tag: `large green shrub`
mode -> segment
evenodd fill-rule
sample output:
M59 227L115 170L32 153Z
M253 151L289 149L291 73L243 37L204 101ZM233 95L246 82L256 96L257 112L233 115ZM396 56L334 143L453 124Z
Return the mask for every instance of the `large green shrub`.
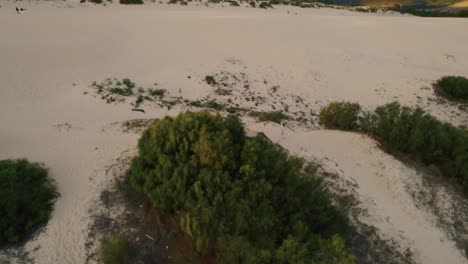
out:
M129 263L129 244L127 239L116 235L110 235L103 244L101 250L101 254L102 260L104 264L125 264Z
M464 100L468 101L468 79L464 77L458 76L446 76L437 81L436 86L437 89L440 89L442 95L443 95L451 99L457 99Z
M196 252L203 254L214 248L218 261L225 263L285 263L293 259L312 261L322 260L326 263L353 263L354 259L338 234L342 233L347 221L343 213L332 205L332 200L321 179L315 176L315 166L295 157L290 157L286 152L263 137L247 138L240 120L234 116L224 117L204 111L196 113L189 112L181 114L175 118L167 117L156 122L144 132L138 144L139 156L132 161L130 181L135 188L145 194L162 213L179 217L181 230L192 238Z
M357 129L358 125L358 119L361 109L360 105L356 103L344 102L332 102L327 106L321 109L319 117L319 122L326 127L332 129L353 130Z
M0 160L0 245L8 243L16 243L21 241L32 231L39 225L47 222L53 209L53 205L58 195L54 184L48 176L48 172L41 164L35 163L31 163L24 159L18 160Z

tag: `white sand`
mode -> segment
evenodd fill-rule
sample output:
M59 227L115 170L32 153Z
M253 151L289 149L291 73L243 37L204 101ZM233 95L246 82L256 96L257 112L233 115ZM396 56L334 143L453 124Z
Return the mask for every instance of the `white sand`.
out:
M185 97L196 98L207 94L210 88L199 81L207 74L214 72L230 58L240 59L248 67L247 72L256 79L267 78L270 82L280 84L283 90L316 101L315 110L332 100L353 100L369 108L396 99L405 104L419 104L438 117L456 124L468 124L466 114L454 106L429 103L425 98L432 96L432 91L421 89L443 75L450 74L468 75L468 33L468 20L350 13L342 10L281 8L274 10L239 8L151 5L125 7L116 5L67 8L67 2L14 3L2 1L0 11L0 158L26 157L32 160L43 161L49 168L62 196L57 202L53 216L45 230L25 247L37 263L83 263L86 257L85 246L89 213L102 185L108 180L103 170L123 151L136 145L137 135L101 130L108 123L135 118L165 116L168 112L159 108L147 109L146 115L130 111L129 104L108 104L83 93L92 81L101 81L107 77L128 77L145 85L157 82L174 94L180 87ZM414 218L408 212L412 205L405 202L405 195L394 199L393 194L403 191L383 188L386 178L406 170L390 157L374 149L372 142L353 135L320 131L286 138L281 143L294 150L296 144L302 144L317 157L327 156L339 163L345 174L362 184L362 191L376 202L376 214L390 217L390 224L378 223L380 228L404 230L405 239L411 242L423 263L467 263L438 229L424 218L423 212L416 211ZM356 165L354 151L360 159L385 164L384 172L364 163ZM29 9L22 15L16 15L15 5ZM287 15L286 10L292 10L299 15ZM383 176L374 177L379 170ZM175 109L168 114L174 114L179 110Z

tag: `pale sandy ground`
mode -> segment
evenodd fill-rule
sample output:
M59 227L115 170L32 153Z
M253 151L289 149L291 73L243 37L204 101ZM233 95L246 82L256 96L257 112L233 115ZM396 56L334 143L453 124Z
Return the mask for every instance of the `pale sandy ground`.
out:
M108 179L104 170L121 152L135 147L138 136L113 130L101 130L109 123L135 118L152 118L177 113L181 109L163 110L155 107L147 109L146 115L130 111L129 104L107 104L100 100L83 94L92 81L100 81L107 77L129 77L146 86L156 82L174 94L180 88L186 98L199 98L209 93L211 89L199 81L207 74L230 67L225 61L233 57L248 66L245 70L252 78L265 79L282 87L283 92L301 96L314 103L312 109L317 110L331 100L348 100L360 102L367 109L396 99L405 104L420 105L441 119L458 124L468 124L466 113L452 105L438 105L425 99L434 96L431 89L421 89L443 75L452 74L468 75L468 20L351 13L343 10L282 8L270 10L192 6L186 7L153 4L135 7L107 6L65 8L68 4L64 2L18 3L2 1L0 11L0 158L24 157L45 163L56 181L61 194L50 222L40 234L25 245L25 250L36 263L83 263L86 258L85 246L89 216L100 191ZM401 231L402 243L410 244L421 263L468 263L423 210L415 208L398 181L415 173L375 147L372 141L353 134L324 131L298 133L280 140L283 146L298 154L320 158L327 157L339 164L343 174L359 183L363 196L376 203L372 215L380 219L389 217L389 224L376 220L376 225L389 237ZM14 6L26 7L28 11L22 15L15 14ZM308 153L298 153L297 144L307 149ZM260 126L269 136L276 137L271 130ZM4 253L0 257L0 261L13 260ZM288 15L286 10L292 10L299 15ZM385 188L387 181L396 181Z

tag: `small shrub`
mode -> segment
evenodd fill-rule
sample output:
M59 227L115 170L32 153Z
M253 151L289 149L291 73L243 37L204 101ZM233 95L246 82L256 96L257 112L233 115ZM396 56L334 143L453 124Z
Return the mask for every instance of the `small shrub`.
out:
M367 13L368 12L370 11L366 8L362 7L357 7L359 8L355 8L354 11Z
M102 260L104 264L126 264L130 263L129 260L129 244L127 239L119 236L111 235L106 240L102 246L101 250L101 254Z
M281 112L275 111L271 112L251 112L250 115L256 117L259 121L264 122L268 121L277 123L281 123L281 121L288 119L288 116L287 116Z
M18 160L0 160L0 246L7 243L16 243L20 242L38 226L47 222L51 214L55 200L59 196L54 183L48 176L48 171L40 164L36 163L32 163L24 159Z
M127 4L125 5L132 4L142 4L145 2L142 0L119 0L120 2L120 4Z
M93 2L91 3L99 4L103 3L103 0L88 0L88 2Z
M198 107L202 107L202 103L198 100L194 101L192 101L188 104L191 106Z
M360 105L356 103L344 102L332 102L327 106L321 109L319 117L319 123L330 129L355 130L358 128L358 117L361 109Z
M268 8L272 8L272 5L268 2L261 2L259 6L261 8L267 9Z
M254 1L250 1L249 3L251 7L256 7L256 2Z
M206 77L205 75L205 79L206 83L212 86L214 86L218 84L213 76L209 75L207 75Z
M436 89L438 89L441 95L445 96L451 99L457 99L461 100L468 101L468 79L464 77L458 76L447 76L438 80L436 84Z
M124 85L129 89L131 89L135 87L135 83L133 83L130 79L126 78L125 77L122 81L123 85Z
M211 100L205 103L205 107L210 108L216 110L223 110L224 108L224 106L222 104L218 103L214 100Z
M151 96L158 97L163 97L167 91L166 89L148 89L148 91Z

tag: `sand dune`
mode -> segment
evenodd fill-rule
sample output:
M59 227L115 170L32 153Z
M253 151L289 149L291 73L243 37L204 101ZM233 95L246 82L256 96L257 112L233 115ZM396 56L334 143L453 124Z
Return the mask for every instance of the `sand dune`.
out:
M343 10L278 8L273 10L192 6L185 7L154 4L128 7L116 5L100 6L83 6L74 2L21 2L28 11L18 16L13 8L21 3L3 1L0 10L0 158L26 157L47 164L61 194L51 220L41 233L25 245L25 250L36 263L83 263L86 258L86 243L89 212L101 189L108 180L105 169L121 152L135 147L138 135L103 129L110 123L136 118L156 118L183 110L179 108L168 110L148 106L145 114L130 111L130 104L107 104L102 100L83 94L91 83L110 77L129 77L145 86L156 82L174 95L180 88L184 97L194 99L207 95L211 89L201 81L206 74L231 69L226 60L234 58L243 62L247 74L252 78L278 84L285 93L304 97L313 103L311 110L316 111L331 100L354 100L369 108L394 100L411 105L419 105L439 118L457 124L468 124L468 115L453 104L435 104L432 90L426 88L436 79L446 74L468 75L468 33L468 20L351 13ZM384 184L389 181L392 186L401 187L399 181L413 173L387 155L375 150L372 141L353 135L322 131L281 139L281 144L295 152L297 144L304 144L309 154L319 158L328 157L336 161L346 176L362 183L363 195L371 197L376 203L377 212L391 219L388 223L379 220L376 224L383 230L402 231L406 240L413 244L422 263L466 263L451 241L427 219L421 210L411 214L412 204L405 202L406 196L393 197L403 191L385 189ZM372 160L373 164L385 164L386 169L364 164L357 166L350 152ZM11 253L2 252L0 260L12 260ZM298 15L287 14L287 10L294 10ZM392 177L401 172L403 176Z

